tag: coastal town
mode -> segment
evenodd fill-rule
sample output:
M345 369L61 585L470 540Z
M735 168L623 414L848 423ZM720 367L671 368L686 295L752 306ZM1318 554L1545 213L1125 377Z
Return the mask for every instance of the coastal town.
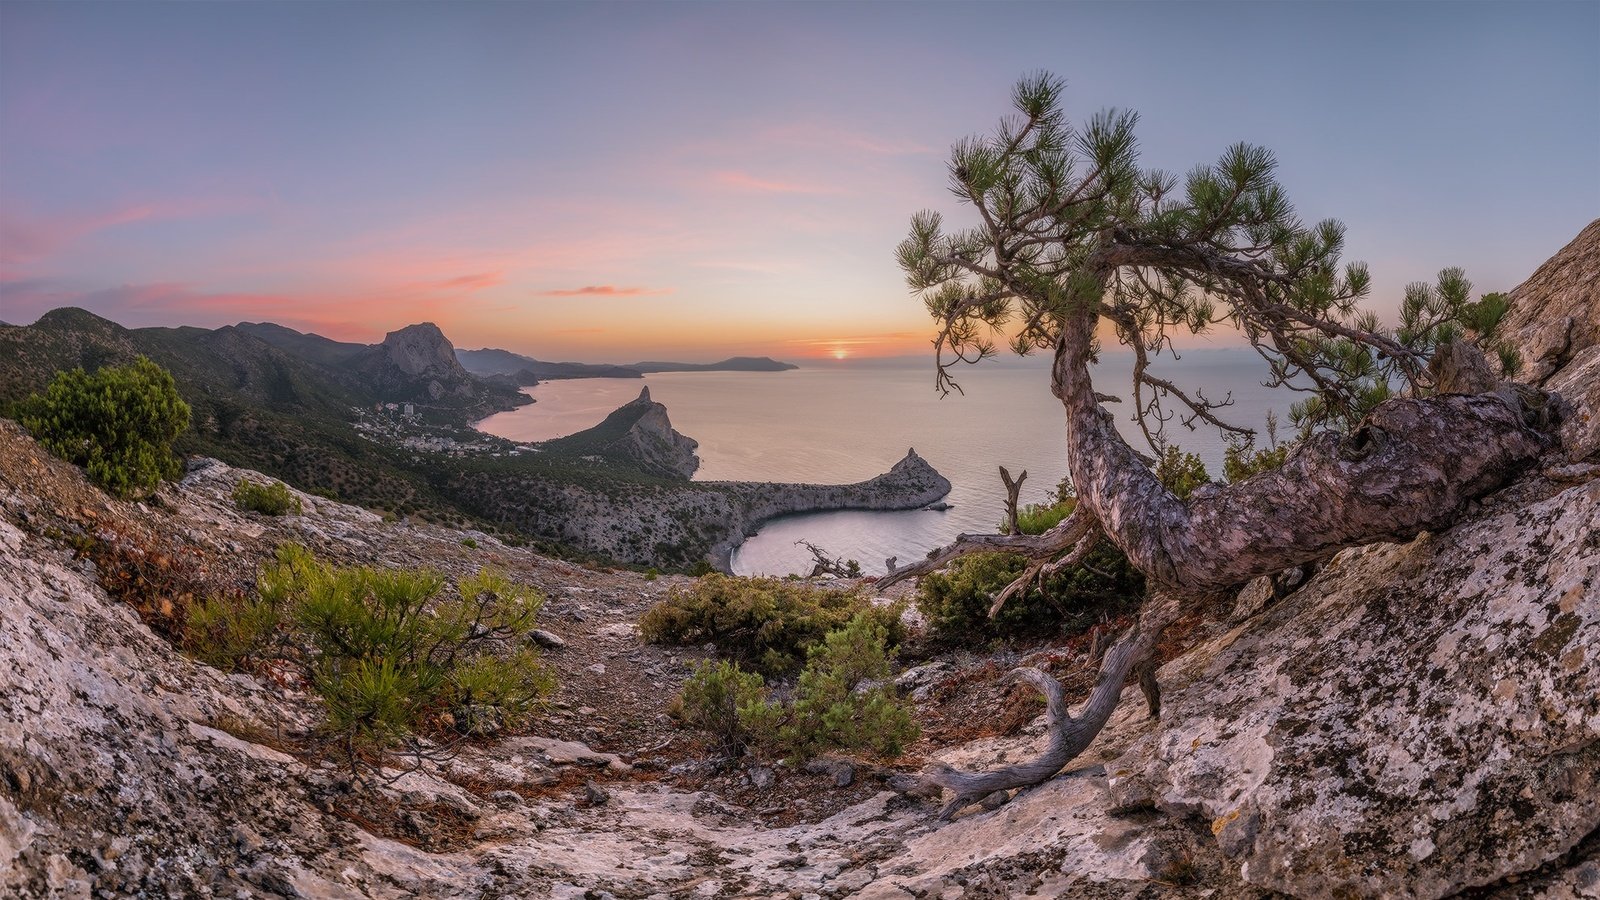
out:
M471 428L447 424L427 423L413 402L379 402L370 407L352 407L355 431L362 437L378 443L414 451L443 454L455 457L475 456L514 457L539 452L537 445L515 442L489 435Z

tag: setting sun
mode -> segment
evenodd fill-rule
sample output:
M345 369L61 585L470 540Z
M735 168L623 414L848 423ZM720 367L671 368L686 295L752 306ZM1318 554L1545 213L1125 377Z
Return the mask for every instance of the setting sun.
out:
M846 348L838 347L831 350L831 355L834 359L839 360L847 358L849 354Z

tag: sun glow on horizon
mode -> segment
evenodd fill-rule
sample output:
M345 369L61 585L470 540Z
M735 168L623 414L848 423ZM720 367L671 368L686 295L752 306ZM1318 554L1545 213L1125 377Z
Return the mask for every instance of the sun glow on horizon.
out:
M839 360L846 359L849 355L849 351L842 347L836 347L831 352L832 359Z

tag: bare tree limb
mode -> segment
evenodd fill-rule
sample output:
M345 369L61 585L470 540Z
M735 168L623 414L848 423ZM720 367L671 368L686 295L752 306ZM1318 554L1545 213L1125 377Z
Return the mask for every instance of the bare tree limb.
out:
M1019 512L1018 508L1020 489L1028 474L1026 470L1022 470L1017 478L1013 480L1007 468L1002 465L998 470L1007 492L1006 513L1007 517L1007 534L1020 534L1022 530L1019 521Z
M1068 517L1044 533L1037 535L962 534L951 544L937 550L927 558L916 563L897 568L876 579L875 586L881 590L906 579L939 570L953 560L971 553L1005 551L1018 553L1030 559L1047 559L1073 547L1091 530L1098 526L1093 516L1080 503Z
M1011 675L1036 687L1047 698L1046 731L1049 739L1045 750L1033 759L987 772L965 772L941 763L932 764L919 775L891 780L891 786L905 793L926 792L932 785L951 791L955 796L940 810L940 818L948 820L958 812L994 792L1029 787L1050 779L1090 746L1117 707L1128 676L1150 657L1164 628L1179 615L1179 603L1175 595L1159 595L1148 601L1137 622L1105 655L1101 662L1099 675L1078 716L1071 716L1062 684L1046 673L1034 668L1018 668ZM1150 704L1153 712L1159 708L1159 694Z

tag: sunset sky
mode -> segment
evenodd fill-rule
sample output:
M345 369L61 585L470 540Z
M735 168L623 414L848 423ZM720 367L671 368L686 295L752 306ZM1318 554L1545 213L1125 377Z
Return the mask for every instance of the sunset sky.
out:
M786 358L923 353L932 330L892 259L912 212L930 206L967 222L945 187L944 156L952 141L994 125L1019 74L1045 68L1067 78L1069 109L1079 118L1109 105L1138 110L1145 163L1182 172L1242 139L1273 149L1290 196L1303 218L1340 217L1349 227L1349 255L1373 266L1373 306L1391 318L1404 284L1461 264L1481 291L1510 289L1600 213L1600 3L878 4L241 3L28 3L0 2L0 320L25 324L52 307L77 304L130 326L268 321L366 343L408 323L435 320L459 347L499 346L550 360L711 359L742 352Z

